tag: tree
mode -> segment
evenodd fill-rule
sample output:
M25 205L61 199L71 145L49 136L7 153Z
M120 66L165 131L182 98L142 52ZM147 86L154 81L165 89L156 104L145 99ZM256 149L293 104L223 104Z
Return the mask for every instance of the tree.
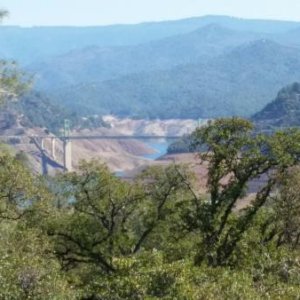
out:
M24 164L16 158L7 153L2 151L0 154L0 219L13 220L17 220L21 218L27 211L24 207L28 206L33 200L41 197L39 186L27 168L22 165Z
M288 170L281 176L277 195L273 199L274 216L273 214L274 221L272 225L276 227L273 230L275 238L275 232L277 239L277 246L287 245L295 249L299 245L300 239L300 189L299 185L300 179L300 172L299 167L295 167Z
M45 185L25 167L21 161L2 150L0 154L0 236L1 242L0 257L0 299L52 299L56 298L73 299L75 295L69 285L64 274L60 271L60 265L54 254L53 245L48 237L42 233L39 227L40 219L32 226L35 220L35 210L39 209L39 217L43 216L43 212L47 209L46 203L49 203L50 195Z
M253 126L249 121L238 118L229 119L219 119L202 128L196 130L193 135L194 141L194 147L206 147L207 152L199 154L200 159L208 165L208 179L207 186L209 194L207 201L202 201L195 209L194 217L186 219L191 228L200 230L202 241L196 257L196 265L206 260L209 265L217 266L229 264L234 252L245 233L249 229L256 215L264 205L276 186L279 176L290 167L297 164L300 158L300 130L291 130L287 132L278 132L271 136L255 134ZM247 208L237 214L233 210L238 201L244 196L249 183L255 179L262 179L262 185L258 190L255 198Z
M19 95L28 89L30 85L30 77L23 72L18 69L17 64L13 61L2 60L0 62L0 105L7 100L16 99L18 95ZM9 14L6 10L5 10L0 10L0 21Z
M16 222L2 220L0 230L1 243L0 252L0 262L1 266L0 271L0 299L76 299L75 290L71 288L67 280L66 275L61 270L59 262L53 254L53 246L50 240L37 229L28 228L21 220Z
M123 274L121 261L147 251L153 251L153 249L164 249L164 239L168 237L166 227L171 225L172 216L178 212L178 204L183 201L177 194L188 190L188 172L183 168L176 166L149 168L136 181L131 183L123 181L110 173L107 167L95 161L88 163L82 162L77 173L66 174L59 178L56 187L59 192L60 196L65 195L57 207L57 211L47 217L43 226L47 234L51 237L55 244L55 252L65 271L78 274L83 285L88 286L94 282L96 278L117 278ZM54 197L56 202L59 197Z

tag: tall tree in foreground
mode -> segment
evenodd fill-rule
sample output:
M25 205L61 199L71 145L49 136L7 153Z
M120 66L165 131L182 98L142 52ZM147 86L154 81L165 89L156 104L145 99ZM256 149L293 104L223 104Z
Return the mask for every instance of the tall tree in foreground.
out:
M28 89L30 79L25 73L20 71L17 66L16 62L0 59L0 104L3 104L7 100L15 99L23 92ZM0 10L0 23L9 13L5 10Z
M300 172L299 167L295 167L288 170L281 176L280 180L280 184L276 196L272 199L274 203L273 204L275 215L274 213L274 218L276 226L271 232L277 233L276 238L277 236L277 246L287 245L293 249L298 248L300 241L300 184L299 186L300 178Z
M187 188L188 175L183 168L172 166L164 168L150 168L143 174L138 182L130 183L124 181L111 174L106 166L93 161L89 163L82 163L79 168L78 173L63 175L60 181L60 191L66 190L66 199L74 199L71 204L64 200L65 206L61 205L62 218L50 218L48 225L48 234L54 237L57 246L56 253L65 269L69 270L84 265L89 265L95 268L94 273L98 272L106 274L116 273L118 268L115 264L116 258L136 254L144 249L160 248L160 242L156 242L159 238L167 223L178 210L176 206L183 200L178 196L178 192L184 192Z
M209 199L196 207L194 217L188 219L190 227L200 229L202 240L196 259L197 265L206 260L209 265L217 266L229 264L238 245L246 231L250 228L254 218L265 203L276 186L279 176L290 167L297 164L300 158L300 130L291 130L287 132L278 132L271 136L255 134L253 126L249 121L237 118L219 119L202 128L195 131L193 137L195 147L205 147L206 152L198 154L202 161L208 164L208 185ZM258 188L255 198L246 209L237 213L233 211L237 202L243 198L250 182L254 180L260 180L261 184Z
M54 250L51 242L47 236L42 234L38 225L34 228L28 225L33 222L34 218L33 208L38 206L40 211L45 209L50 199L47 190L38 177L34 176L29 169L23 166L22 162L6 153L0 153L0 254L0 299L74 299L73 292L60 268L59 263L53 254Z

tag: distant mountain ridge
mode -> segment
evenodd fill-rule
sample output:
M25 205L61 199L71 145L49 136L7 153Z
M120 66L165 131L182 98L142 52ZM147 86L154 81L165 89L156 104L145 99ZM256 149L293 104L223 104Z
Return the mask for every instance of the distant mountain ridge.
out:
M63 99L67 105L80 108L84 107L99 113L110 113L118 115L157 118L212 118L222 116L238 115L249 116L262 108L270 100L270 95L274 94L281 87L300 78L300 49L281 45L272 41L263 39L240 46L225 54L202 63L178 66L170 70L147 72L131 75L108 81L88 83L60 90L56 94L56 98Z
M213 23L226 27L233 30L248 31L272 34L277 34L289 31L300 27L300 23L296 22L263 20L251 20L222 16L205 16L179 20L158 22L153 22L131 25L117 25L105 26L83 27L39 27L25 28L13 26L0 26L0 56L4 58L12 58L24 64L28 64L40 60L90 46L117 46L136 45L180 34L188 33L210 24Z
M67 111L80 117L93 114L113 114L124 117L160 119L175 118L213 118L223 116L241 115L248 117L264 107L280 87L300 79L300 23L294 22L255 20L249 20L220 16L207 16L198 18L132 25L123 25L76 28L72 27L36 27L30 28L8 27L0 27L0 57L17 59L30 72L35 73L36 83L35 88L48 97L54 106L64 107ZM51 119L44 118L51 124Z
M68 85L74 85L86 82L102 81L116 78L134 73L155 71L169 69L179 65L201 63L205 62L212 58L228 52L234 48L248 42L263 38L267 38L269 35L256 33L235 31L216 24L211 24L186 34L177 35L160 40L147 43L135 46L111 47L97 47L95 46L73 51L63 55L30 66L28 70L37 74L37 87L48 90Z

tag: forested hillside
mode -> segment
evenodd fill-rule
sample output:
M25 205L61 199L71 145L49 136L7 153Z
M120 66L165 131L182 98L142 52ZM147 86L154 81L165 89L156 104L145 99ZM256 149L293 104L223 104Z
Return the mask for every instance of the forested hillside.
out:
M1 109L0 116L1 123L0 126L0 130L8 129L12 129L20 125L25 128L38 127L44 128L56 134L60 134L60 130L63 128L65 119L69 120L72 128L91 128L107 126L101 117L91 116L87 118L83 118L70 109L53 104L51 100L42 94L35 92L29 92L20 97L18 101L9 103Z
M300 83L298 82L287 86L281 89L278 93L276 98L271 102L264 107L261 111L257 113L252 117L253 121L257 123L259 127L267 129L274 129L282 127L300 127Z
M111 113L120 116L140 118L211 118L236 115L250 116L264 107L279 88L300 78L300 37L299 33L300 23L275 21L247 20L217 16L209 16L175 21L127 25L76 28L68 27L36 27L30 28L0 27L0 55L4 58L13 58L22 64L30 74L34 75L35 88L54 105L58 105L71 113L82 116Z
M60 89L54 93L59 99L63 99L67 105L78 106L78 110L83 107L99 113L111 113L123 116L129 116L157 118L212 118L220 116L238 115L249 116L262 108L268 103L270 98L283 86L300 78L300 49L286 46L267 40L258 40L238 47L225 54L199 64L183 65L167 71L158 71L125 76L118 79L101 82L88 83Z
M265 106L262 110L254 114L251 118L255 126L257 132L265 131L270 133L279 129L286 129L292 127L300 127L300 82L296 82L282 88L277 94L276 98ZM196 151L192 148L193 140L193 135L185 135L180 139L170 144L168 148L168 153L186 153Z
M38 88L50 91L56 88L88 82L102 81L117 78L126 75L135 73L169 69L176 66L187 64L203 63L217 56L230 51L236 46L268 36L268 34L236 31L215 24L211 24L196 30L189 33L174 36L160 40L134 46L112 47L99 47L93 46L86 48L72 51L60 56L30 65L28 69L29 71L37 74L36 79Z

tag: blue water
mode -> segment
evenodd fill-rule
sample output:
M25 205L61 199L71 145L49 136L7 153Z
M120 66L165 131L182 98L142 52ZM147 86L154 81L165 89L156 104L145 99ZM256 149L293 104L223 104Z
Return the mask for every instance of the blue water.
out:
M154 160L159 158L167 153L167 149L169 145L172 142L162 139L158 141L156 140L147 140L143 141L148 147L154 149L155 151L155 153L141 156L147 159ZM117 172L115 172L116 177L121 177L121 178L125 176L126 174L127 173L121 170Z
M154 160L166 154L167 153L167 149L170 143L171 142L169 142L165 140L160 140L162 141L148 141L144 143L150 148L154 149L155 151L155 153L151 154L143 155L143 157L149 159Z

